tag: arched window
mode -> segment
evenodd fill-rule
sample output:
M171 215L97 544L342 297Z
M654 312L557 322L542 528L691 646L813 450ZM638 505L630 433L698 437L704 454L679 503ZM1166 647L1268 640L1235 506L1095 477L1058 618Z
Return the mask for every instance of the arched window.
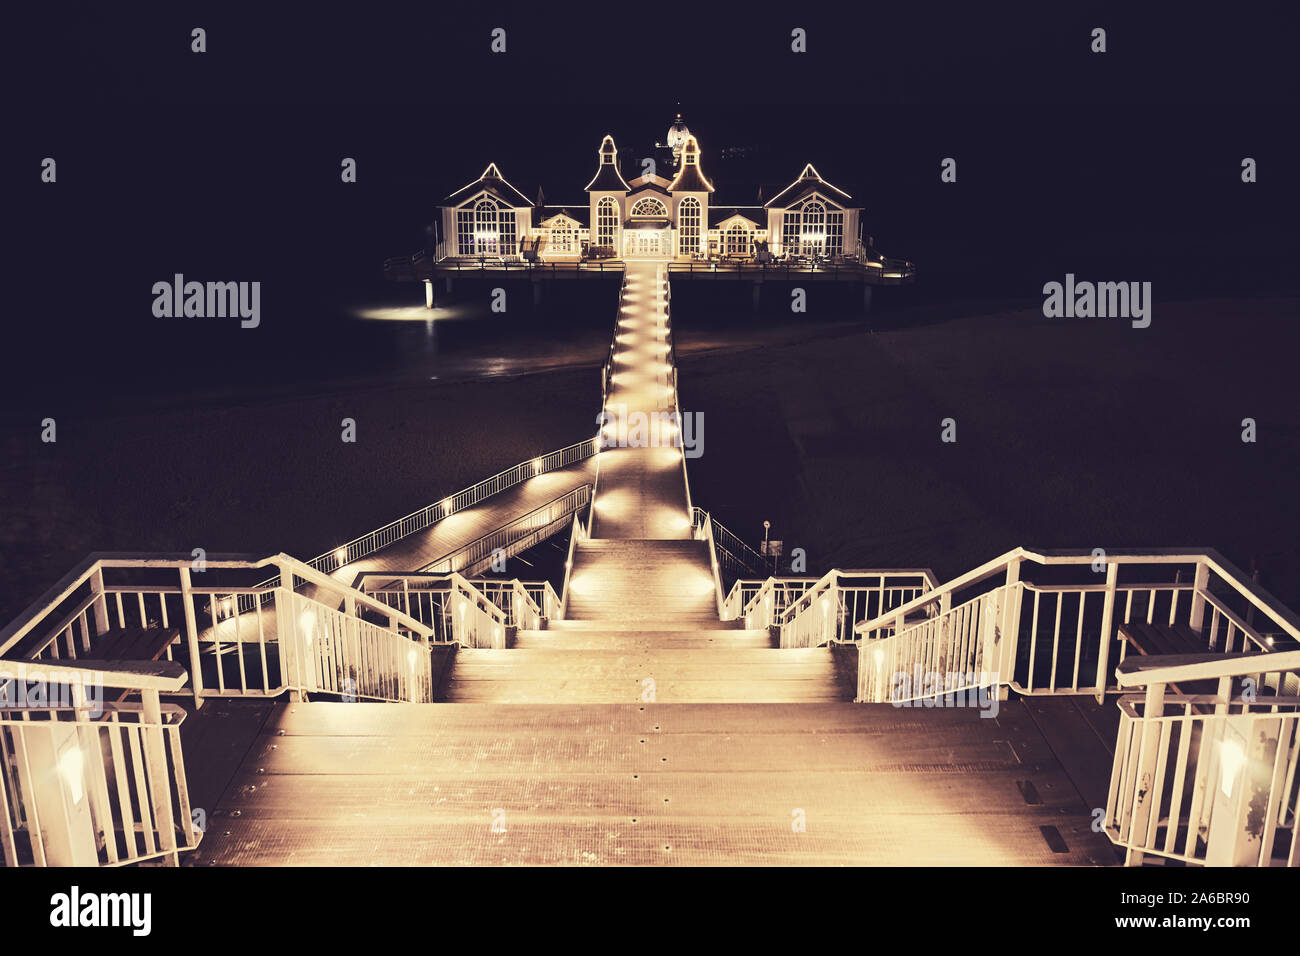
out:
M647 197L635 202L631 210L631 217L656 217L660 218L668 216L666 206L658 199Z
M813 200L806 203L802 209L801 240L800 253L807 255L814 255L821 254L825 249L826 215L825 206L820 202Z
M596 242L597 247L607 247L614 250L616 244L616 235L619 223L618 209L616 199L606 196L597 203Z
M471 207L464 207L457 210L457 234L458 254L465 256L514 253L514 213L508 209L502 209L494 200L484 197Z
M557 253L569 253L574 251L574 244L575 236L572 222L561 218L554 221L550 228L550 251Z
M479 254L497 254L498 248L500 227L498 206L494 201L484 198L475 205L474 212L476 249Z
M724 252L729 255L750 256L751 252L752 234L749 228L745 223L737 221L728 228L725 235Z
M694 197L688 197L682 200L678 208L678 218L679 256L694 256L700 252L701 206L700 201Z

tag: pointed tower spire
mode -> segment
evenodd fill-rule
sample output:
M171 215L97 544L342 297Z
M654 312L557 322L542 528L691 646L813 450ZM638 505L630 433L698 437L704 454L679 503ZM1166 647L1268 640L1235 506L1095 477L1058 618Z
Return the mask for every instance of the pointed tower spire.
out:
M685 191L714 192L714 187L703 175L699 165L699 147L697 139L694 135L687 135L681 149L681 166L669 189L673 191Z
M585 188L587 192L598 191L628 191L629 187L618 169L617 148L612 137L607 134L603 139L598 153L599 157L599 166L595 175Z

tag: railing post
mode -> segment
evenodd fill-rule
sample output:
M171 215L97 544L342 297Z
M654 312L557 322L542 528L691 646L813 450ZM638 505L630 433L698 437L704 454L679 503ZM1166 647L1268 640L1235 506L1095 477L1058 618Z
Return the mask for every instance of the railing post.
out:
M166 858L169 864L175 866L179 864L171 794L171 781L168 771L159 693L156 689L142 689L141 696L143 707L142 716L147 726L143 728L145 740L146 759L154 817L158 831L159 848L167 854Z
M1158 718L1163 717L1165 686L1162 682L1147 685L1142 715L1141 733L1136 771L1136 785L1132 809L1129 819L1129 844L1125 866L1141 866L1143 858L1143 850L1134 848L1134 844L1145 845L1152 814L1159 814L1159 807L1155 803L1163 789L1156 777L1159 744L1161 735L1161 724Z
M1108 560L1107 565L1106 587L1104 598L1096 679L1097 688L1096 699L1099 704L1104 702L1108 679L1109 655L1112 635L1114 631L1114 609L1117 593L1118 562Z
M83 720L61 721L52 716L46 721L28 721L10 730L15 734L17 769L24 795L23 806L32 843L33 855L37 866L99 866L94 825L91 814L86 765L99 754L88 756L83 751L79 728ZM76 755L76 760L62 760L68 754ZM61 771L64 766L73 768L67 772Z
M102 567L97 567L91 578L91 586L95 599L93 604L95 625L97 634L102 634L109 629L109 620Z
M1022 590L1019 586L1022 559L1018 557L1008 563L1006 577L1006 587L1003 596L998 637L1000 644L997 660L998 671L995 676L999 684L1000 699L1005 699L1006 687L1014 678L1020 619L1020 598Z
M190 569L182 565L179 569L182 605L185 622L187 642L189 651L190 679L193 688L194 702L196 710L202 707L203 687L203 678L201 670L201 652L198 639L198 631L194 606ZM237 615L240 611L236 605L235 610ZM221 667L221 661L217 660L217 666ZM261 599L255 595L255 600Z
M1208 589L1209 579L1209 570L1208 563L1202 558L1197 562L1194 580L1189 622L1190 629L1199 635L1203 635L1204 625L1204 618L1206 602L1205 595Z
M279 562L277 566L280 574L280 587L277 594L278 634L280 645L282 680L289 688L291 701L297 702L304 699L306 656L306 642L300 632L301 622L294 619L293 610L295 593L293 566L287 562Z

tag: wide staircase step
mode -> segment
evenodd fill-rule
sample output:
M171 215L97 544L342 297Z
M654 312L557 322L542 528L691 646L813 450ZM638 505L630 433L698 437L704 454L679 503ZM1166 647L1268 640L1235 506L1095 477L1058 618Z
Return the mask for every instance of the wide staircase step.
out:
M967 709L900 709L889 705L821 704L640 704L568 706L350 704L314 702L279 705L249 750L237 778L212 814L206 835L190 861L197 865L660 865L1087 865L1113 859L1106 836L1091 832L1090 813L1047 747L1027 751L1008 746L1008 724L1033 726L1011 703L996 722ZM1033 781L1039 802L1029 804L1021 792L1025 780Z
M743 622L721 622L727 625L738 623L741 627L725 627L717 625L710 629L646 628L630 624L623 628L612 629L600 622L574 622L560 621L550 623L545 631L529 630L518 631L513 647L519 649L593 650L622 650L660 648L671 649L767 648L776 646L777 640L766 630L743 629Z
M716 593L707 542L691 540L629 539L623 540L591 539L577 543L568 585L565 619L679 623L714 623L718 621Z
M547 703L580 702L632 703L637 701L752 702L838 701L852 698L852 681L838 672L830 648L788 649L765 647L665 647L659 643L609 649L516 648L501 650L459 649L439 699L449 702Z

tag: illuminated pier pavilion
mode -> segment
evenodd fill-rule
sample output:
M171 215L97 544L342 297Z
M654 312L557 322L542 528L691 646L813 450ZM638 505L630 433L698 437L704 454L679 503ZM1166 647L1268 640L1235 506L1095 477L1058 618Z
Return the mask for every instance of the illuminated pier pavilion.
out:
M679 116L655 155L641 161L641 175L626 178L613 137L606 134L597 151L597 167L584 188L586 195L564 204L539 204L531 201L505 177L496 163L489 163L480 176L448 195L439 205L434 246L415 255L390 258L385 264L386 275L395 280L423 280L427 286L426 304L434 305L435 281L442 278L448 287L457 272L528 273L538 297L545 281L556 278L579 278L587 272L621 271L631 261L665 262L672 277L752 281L756 308L766 278L860 283L868 310L873 286L908 283L917 273L912 262L884 257L863 232L863 210L846 191L825 180L811 162L765 203L739 206L704 173L701 146Z
M305 562L289 555L101 554L89 555L0 632L0 856L6 865L544 864L1147 865L1300 866L1300 618L1212 549L1050 551L1017 547L945 582L923 567L829 569L822 575L783 574L692 498L668 299L680 256L622 259L622 286L601 381L602 432L501 471L464 490L430 489L431 504ZM558 534L568 556L553 580L519 579L490 569ZM680 219L653 229L680 244ZM626 248L629 216L610 228ZM613 185L613 162L594 184Z

